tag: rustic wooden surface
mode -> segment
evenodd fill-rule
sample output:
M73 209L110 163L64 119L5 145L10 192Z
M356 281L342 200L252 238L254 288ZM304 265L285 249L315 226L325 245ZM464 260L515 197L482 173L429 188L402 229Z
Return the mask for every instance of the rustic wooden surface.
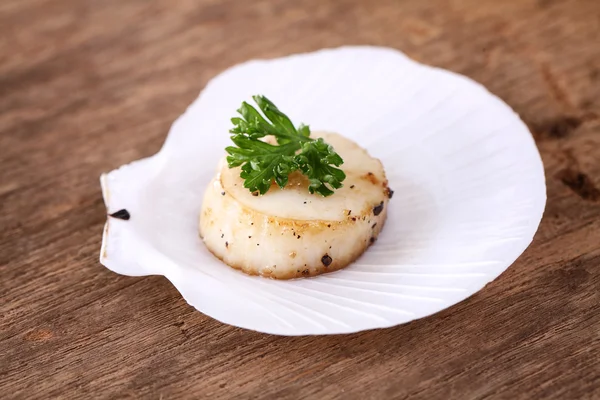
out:
M452 0L419 1L305 0L301 1L165 0L1 0L0 9L0 389L2 399L92 398L339 399L484 399L579 399L600 397L600 3L596 0ZM100 173L158 151L169 127L211 77L232 64L256 57L271 57L345 44L374 44L395 47L424 62L462 73L483 83L517 110L533 131L545 163L549 198L544 219L532 245L506 273L473 297L434 316L393 328L343 336L286 338L270 336L222 325L189 307L169 282L161 277L130 278L111 273L97 262L105 213L98 180Z

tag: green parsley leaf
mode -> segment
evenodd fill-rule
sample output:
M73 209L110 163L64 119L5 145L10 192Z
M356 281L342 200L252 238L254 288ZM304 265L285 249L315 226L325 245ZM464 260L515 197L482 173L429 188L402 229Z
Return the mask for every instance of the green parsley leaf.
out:
M310 128L302 123L297 129L290 119L265 97L256 95L253 99L265 116L245 101L237 111L242 116L230 119L235 126L230 130L231 139L235 146L230 146L225 149L228 153L227 160L229 168L241 166L240 176L244 181L244 186L252 192L266 193L274 180L281 189L287 184L289 174L297 170L308 177L310 183L308 189L310 193L318 193L326 197L334 193L334 189L341 188L346 174L338 167L343 164L343 160L332 147L321 138L316 139L310 138ZM278 145L269 144L259 139L274 135Z

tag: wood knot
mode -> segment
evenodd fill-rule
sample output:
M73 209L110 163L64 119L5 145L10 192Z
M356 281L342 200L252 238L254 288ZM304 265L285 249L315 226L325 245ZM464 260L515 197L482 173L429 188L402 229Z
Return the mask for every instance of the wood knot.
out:
M589 201L596 201L600 200L600 191L594 184L590 178L585 174L573 168L568 168L559 172L557 176L561 181L564 184L572 190L576 194L583 199Z
M557 139L562 139L567 137L582 124L583 121L579 118L572 116L561 116L548 120L532 127L535 135L538 140Z
M562 269L558 271L560 284L565 286L571 290L576 290L580 286L588 281L590 276L590 272L583 268L574 267L572 268Z

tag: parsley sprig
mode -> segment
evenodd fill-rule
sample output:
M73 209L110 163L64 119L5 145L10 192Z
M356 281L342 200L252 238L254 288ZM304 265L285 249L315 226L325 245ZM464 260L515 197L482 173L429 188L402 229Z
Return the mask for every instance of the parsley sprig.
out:
M344 172L338 168L344 162L337 152L321 138L316 139L310 138L310 131L308 126L302 124L296 129L288 117L283 113L269 100L263 96L255 95L253 99L263 113L264 117L252 106L245 101L237 111L242 116L231 119L235 127L230 130L232 142L236 145L225 148L228 154L227 160L229 168L241 166L240 176L244 181L244 186L252 192L266 193L274 180L281 189L287 184L289 174L297 170L309 178L309 192L329 196L334 193L333 190L342 187L342 182L346 177ZM278 145L268 143L259 139L274 135Z

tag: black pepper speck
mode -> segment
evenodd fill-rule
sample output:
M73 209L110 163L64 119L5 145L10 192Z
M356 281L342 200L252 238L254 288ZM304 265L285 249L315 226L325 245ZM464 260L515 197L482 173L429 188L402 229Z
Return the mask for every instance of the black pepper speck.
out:
M370 240L370 244L373 244L375 242L375 238L373 237L371 237Z
M221 194L223 197L225 195L225 191L222 191Z
M372 229L374 229L376 227L377 223L375 223L372 225Z
M355 186L356 185L352 185L351 184L350 189L353 189Z
M375 216L378 216L383 210L384 206L384 202L382 201L381 203L373 208L373 212Z
M331 257L327 254L325 254L321 259L322 262L325 267L328 267L332 262L333 261Z
M388 186L387 190L387 194L389 199L391 199L393 197L394 191L390 188Z
M228 244L229 245L227 241L225 243L226 248L228 248Z

